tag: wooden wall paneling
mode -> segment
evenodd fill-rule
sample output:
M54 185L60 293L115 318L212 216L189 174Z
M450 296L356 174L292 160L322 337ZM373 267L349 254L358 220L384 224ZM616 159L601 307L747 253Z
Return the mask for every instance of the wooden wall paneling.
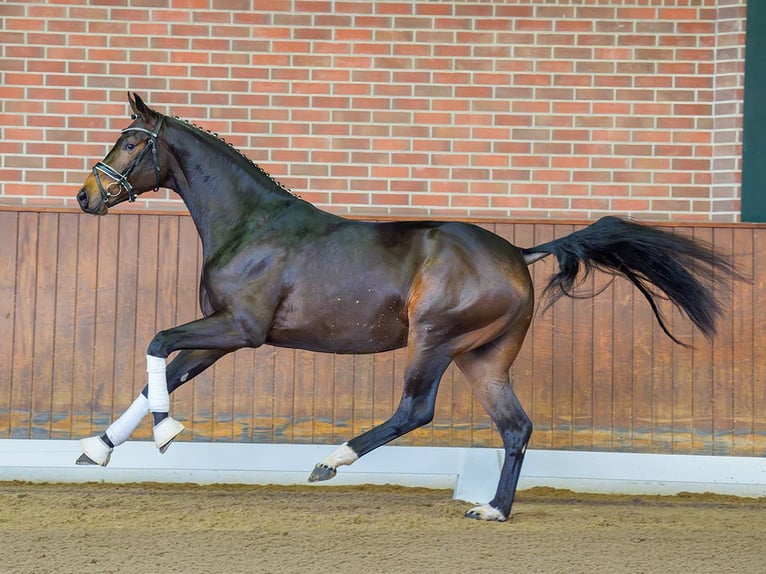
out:
M712 370L713 360L713 345L704 339L699 333L695 332L693 339L694 343L693 356L693 421L692 428L695 452L701 454L713 454L713 374ZM708 242L712 244L713 236L712 230L708 228L696 228L693 234L695 239Z
M733 442L731 454L741 456L752 456L754 452L754 390L755 384L753 362L753 320L754 310L752 306L753 296L753 284L749 281L733 283L731 295L725 303L728 307L726 313L731 316L731 329L730 336L732 352L732 374L733 414L732 426ZM754 272L753 261L753 230L735 229L732 232L732 256L746 276L753 277Z
M50 439L52 412L52 387L54 364L54 343L56 304L56 285L58 242L58 213L41 213L38 220L38 252L36 258L37 265L35 291L33 358L31 394L32 421L31 438L42 439Z
M720 334L714 339L713 352L713 418L714 422L713 447L713 454L726 455L732 453L733 443L734 407L733 380L732 317L733 313L729 309L719 322ZM729 228L713 229L713 239L716 252L723 254L731 254L733 250L733 231ZM731 301L731 293L717 284L714 288L717 296L726 301Z
M96 288L93 294L95 307L94 357L93 369L92 398L93 402L91 415L93 432L100 432L106 428L112 419L113 398L115 386L121 384L115 380L115 355L119 352L116 343L116 301L118 289L119 243L119 218L111 219L99 219L96 249Z
M568 449L572 447L573 441L573 363L572 359L573 341L573 320L574 306L581 302L565 296L557 302L549 311L552 326L551 356L551 396L552 424L551 447L555 449ZM574 225L556 225L555 237L562 237L575 231Z
M552 308L546 311L537 313L531 333L532 371L532 388L531 417L536 429L533 435L534 448L551 448L553 444L552 366L553 346L553 339L552 335L553 317ZM544 286L547 279L551 273L555 271L556 264L551 257L532 266L535 285ZM540 244L551 240L559 236L555 225L542 224L535 226L534 245Z
M83 399L74 395L73 380L74 362L77 351L74 334L77 329L77 305L78 265L77 232L79 224L79 215L63 213L58 217L57 232L58 236L56 261L55 314L53 334L54 344L53 354L54 366L52 377L51 412L51 425L50 438L57 439L82 438L73 433L73 413L82 407L76 408L74 402Z
M644 357L644 362L640 363L642 356L639 349L646 349L651 340L651 330L647 328L646 333L636 333L636 326L641 324L642 314L652 315L647 305L635 311L636 298L643 299L631 283L622 277L615 277L611 287L613 325L611 334L613 338L611 350L613 396L612 405L613 428L612 433L612 447L619 451L627 451L634 447L635 429L632 423L635 419L636 385L648 386L637 373L642 368L636 369L636 360L645 367L649 360ZM606 275L601 273L599 277L594 279L598 285L603 285L610 278ZM609 293L602 293L597 298L604 297L606 305ZM643 338L648 334L649 343Z
M622 280L593 299L561 300L545 316L539 312L511 373L514 389L535 423L534 447L762 456L766 450L766 319L758 310L766 306L766 271L758 256L766 238L763 229L733 226L698 226L678 230L715 243L719 253L733 253L754 282L734 284L727 307L712 346L682 314L665 306L673 333L694 346L691 350L674 346L660 330L641 294ZM69 213L0 212L0 238L9 248L0 253L0 323L11 336L0 350L0 437L77 438L99 432L126 408L145 384L145 346L157 330L198 318L197 292L200 252L193 222L184 216L116 215L107 220ZM240 441L341 443L390 417L400 398L406 351L374 356L323 355L268 347L241 351L226 358L174 395L173 413L192 430L183 439ZM451 367L443 377L433 424L401 440L399 444L500 446L499 436L457 368ZM529 246L571 232L571 224L497 224L493 229L516 244ZM556 265L550 258L531 266L539 290ZM151 424L144 424L132 438L151 438ZM583 288L599 288L606 278L600 274Z
M753 456L766 456L766 314L764 310L766 306L766 262L764 256L766 252L766 227L761 227L753 230L753 260L752 283L752 307L751 311L754 337L752 345L753 380L753 407L754 417L753 432L757 441L754 445Z
M0 345L0 438L8 438L13 435L12 400L14 365L14 345L16 312L15 305L18 288L18 245L19 213L13 212L0 212L0 243L3 247L0 251L0 304L0 329L3 334L4 344Z
M73 396L73 434L77 437L89 436L95 432L103 429L93 429L93 369L96 358L96 304L99 219L82 217L78 219L77 238L77 282L75 303L76 315L74 338L74 355L72 388ZM111 357L105 356L97 359L111 362Z

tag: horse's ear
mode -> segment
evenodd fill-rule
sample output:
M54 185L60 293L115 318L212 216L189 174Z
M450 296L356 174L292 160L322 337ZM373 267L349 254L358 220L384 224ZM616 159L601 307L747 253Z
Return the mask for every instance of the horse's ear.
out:
M134 92L131 97L129 92L128 97L129 101L133 115L137 115L142 117L146 121L154 116L154 112L147 106L138 94Z

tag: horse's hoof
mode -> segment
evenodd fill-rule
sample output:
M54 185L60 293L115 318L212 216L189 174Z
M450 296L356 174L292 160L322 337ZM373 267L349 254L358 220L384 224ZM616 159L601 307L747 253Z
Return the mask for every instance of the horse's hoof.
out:
M335 469L321 463L316 465L308 479L309 482L316 482L328 480L334 477L337 473Z
M83 454L77 459L76 464L81 465L89 465L106 466L109 462L113 448L110 447L98 436L80 439L80 444Z
M465 512L465 517L480 520L503 522L507 521L507 517L501 512L488 504L484 504L473 508Z
M153 429L155 443L160 452L164 454L165 452L176 438L185 428L180 422L171 417L167 417L155 425Z

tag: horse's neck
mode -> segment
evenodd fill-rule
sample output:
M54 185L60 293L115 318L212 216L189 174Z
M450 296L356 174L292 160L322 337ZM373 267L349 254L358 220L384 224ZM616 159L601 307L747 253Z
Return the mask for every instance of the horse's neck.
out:
M213 254L220 246L229 242L234 234L240 233L245 224L256 241L257 228L268 228L270 219L284 216L285 210L302 211L306 208L316 212L320 218L322 213L283 189L266 174L252 165L235 150L223 142L219 144L207 136L190 132L183 135L194 140L179 139L178 148L172 147L177 165L173 168L175 184L174 189L183 200L195 223L206 254ZM186 130L182 125L176 129Z
M278 225L281 233L290 234L290 222L310 220L317 229L334 222L338 217L321 211L310 204L289 193L267 175L222 142L218 143L205 135L190 132L182 135L196 140L178 138L178 149L172 146L176 163L172 170L175 182L174 190L180 195L193 219L200 237L204 254L211 255L235 242L240 242L244 233L248 236L249 241L256 242L263 239L258 234L273 236L274 225ZM186 130L183 126L176 128Z

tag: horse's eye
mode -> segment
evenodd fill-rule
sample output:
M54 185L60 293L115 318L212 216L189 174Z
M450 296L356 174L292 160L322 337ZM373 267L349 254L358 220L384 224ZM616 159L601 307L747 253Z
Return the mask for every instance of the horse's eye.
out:
M124 149L128 151L132 151L137 146L134 144L125 142Z

